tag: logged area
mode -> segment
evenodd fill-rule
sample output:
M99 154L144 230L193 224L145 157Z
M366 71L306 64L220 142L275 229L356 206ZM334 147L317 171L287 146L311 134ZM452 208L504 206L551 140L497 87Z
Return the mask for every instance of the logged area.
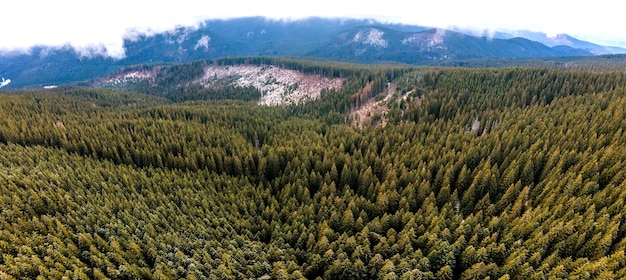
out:
M164 95L169 98L179 101L183 99L232 99L255 100L259 105L280 106L302 103L318 99L322 91L340 90L345 79L331 76L324 76L314 72L306 72L262 63L225 65L201 63L194 63L181 66L162 66L124 69L118 73L96 81L93 85L97 87L120 88L136 90L157 95Z
M336 89L340 89L343 81L341 78L328 78L317 75L305 74L298 71L270 66L237 65L235 66L216 66L208 67L205 71L205 75L199 82L207 88L224 86L253 87L261 92L261 97L258 103L264 105L275 105L296 104L312 100L319 99L321 90Z
M395 66L313 65L297 62L283 67L343 81L341 87L320 91L318 99L281 106L258 106L258 97L202 91L198 86L168 93L156 89L175 89L156 79L141 93L113 89L59 88L46 91L3 92L0 98L0 273L2 279L229 279L372 279L618 279L626 277L626 134L626 73L529 69L436 69ZM189 80L197 79L207 67L203 63ZM158 72L177 81L173 75Z

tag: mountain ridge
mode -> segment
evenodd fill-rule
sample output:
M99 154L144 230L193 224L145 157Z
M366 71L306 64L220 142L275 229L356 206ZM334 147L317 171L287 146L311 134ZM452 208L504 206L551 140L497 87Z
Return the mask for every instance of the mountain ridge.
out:
M36 46L26 53L0 54L0 75L12 81L6 88L60 84L91 79L107 74L129 65L152 63L178 63L204 59L239 56L283 56L310 57L361 63L371 63L388 62L427 65L437 64L462 59L480 59L487 58L510 59L571 56L592 56L594 44L578 40L571 46L547 46L527 39L478 37L457 31L416 26L384 23L366 19L340 19L312 18L291 21L271 20L261 17L251 17L223 20L210 20L195 28L182 27L171 31L149 35L141 35L124 41L125 57L120 59L98 56L87 56L82 52L69 47L54 47ZM586 50L572 46L588 46Z

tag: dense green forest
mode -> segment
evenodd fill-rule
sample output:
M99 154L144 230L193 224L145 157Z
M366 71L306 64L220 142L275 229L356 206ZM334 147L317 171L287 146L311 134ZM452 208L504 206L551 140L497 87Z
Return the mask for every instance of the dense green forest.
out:
M324 92L319 100L287 107L263 107L250 102L187 92L183 99L157 92L140 93L106 89L60 88L53 91L2 92L0 102L0 279L327 279L626 279L626 134L626 72L568 71L544 68L476 69L342 66L334 69L301 62L286 67L348 77L341 90ZM352 128L349 114L363 99L374 98L391 82L396 83L398 100L388 104L387 125ZM372 89L365 97L360 90L369 85Z

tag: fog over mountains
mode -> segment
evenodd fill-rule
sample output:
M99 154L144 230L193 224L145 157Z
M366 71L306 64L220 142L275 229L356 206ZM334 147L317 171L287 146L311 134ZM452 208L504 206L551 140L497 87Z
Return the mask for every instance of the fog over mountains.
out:
M564 34L553 37L540 33L524 31L505 33L483 34L471 31L438 29L419 26L380 23L372 20L313 18L289 21L271 20L261 17L253 17L224 20L209 20L199 27L178 29L167 32L149 35L137 35L124 41L125 56L117 59L96 54L102 52L97 48L76 50L70 47L54 48L43 46L32 47L27 53L5 53L0 56L0 76L12 82L5 88L58 84L91 79L116 70L126 65L181 62L222 57L245 56L284 56L307 57L363 63L375 63L386 62L422 65L436 65L458 60L479 59L519 59L557 57L588 56L621 53L626 53L625 49L585 42Z

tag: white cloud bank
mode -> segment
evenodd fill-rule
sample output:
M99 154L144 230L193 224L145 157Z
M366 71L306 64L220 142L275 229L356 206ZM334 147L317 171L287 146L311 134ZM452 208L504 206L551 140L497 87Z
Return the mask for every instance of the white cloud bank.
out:
M0 12L0 51L24 50L35 45L71 46L86 53L100 53L115 57L124 56L123 39L142 34L148 34L170 30L182 26L195 26L207 19L249 16L262 16L284 19L295 19L313 16L353 18L372 18L384 21L446 28L452 26L471 29L510 30L521 29L544 32L550 34L566 33L582 39L604 44L626 46L626 33L621 30L626 24L626 19L614 1L598 0L592 2L556 0L552 1L538 0L512 1L480 0L471 1L461 0L416 1L392 0L348 0L284 1L280 0L258 1L250 0L206 1L179 0L175 1L117 0L104 1L100 0L85 1L75 0L21 0L3 2Z

